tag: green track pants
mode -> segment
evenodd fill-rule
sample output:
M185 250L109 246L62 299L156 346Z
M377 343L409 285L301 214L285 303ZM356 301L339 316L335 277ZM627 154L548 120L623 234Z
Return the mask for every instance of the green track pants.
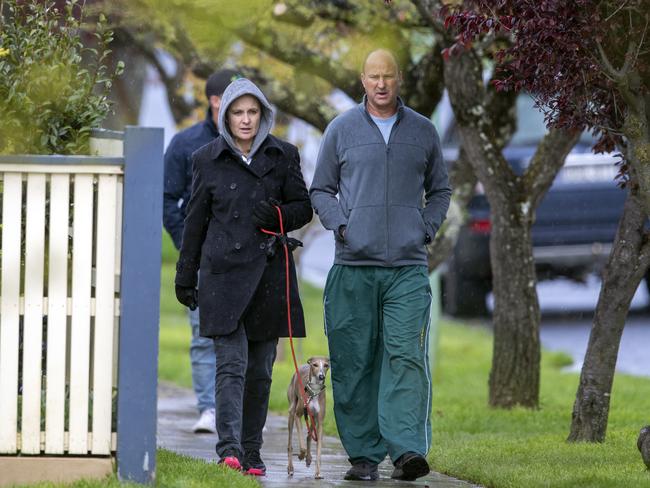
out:
M335 416L340 439L352 463L363 458L379 464L387 455L394 461L407 451L426 455L431 443L431 378L428 360L428 337L430 321L431 292L426 266L409 266L392 268L361 266L334 265L329 273L324 293L325 327L329 345Z

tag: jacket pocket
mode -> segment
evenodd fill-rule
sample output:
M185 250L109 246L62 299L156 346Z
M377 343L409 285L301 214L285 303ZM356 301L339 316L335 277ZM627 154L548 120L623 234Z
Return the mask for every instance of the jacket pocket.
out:
M389 252L391 260L407 260L420 259L426 255L425 243L426 227L420 208L409 206L391 206L389 210L390 225L389 246Z
M353 208L350 212L344 238L344 243L347 259L362 260L385 260L387 248L386 229L386 211L384 206L365 206Z
M227 255L227 240L225 236L220 234L214 235L208 235L202 249L202 266L212 274L219 274L224 273L233 268Z

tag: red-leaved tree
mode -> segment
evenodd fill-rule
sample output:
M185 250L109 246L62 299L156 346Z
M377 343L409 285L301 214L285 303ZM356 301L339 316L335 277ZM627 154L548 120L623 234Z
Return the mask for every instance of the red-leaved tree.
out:
M594 151L619 151L621 155L619 180L629 193L610 257L604 272L603 281L573 412L570 440L603 441L605 437L614 370L620 339L631 299L650 262L650 240L643 227L650 210L650 2L645 0L465 0L458 5L446 8L446 23L458 33L455 44L446 51L446 57L459 54L486 38L504 36L510 41L494 53L497 77L494 83L498 90L525 90L531 93L545 111L549 127L592 131L599 137Z

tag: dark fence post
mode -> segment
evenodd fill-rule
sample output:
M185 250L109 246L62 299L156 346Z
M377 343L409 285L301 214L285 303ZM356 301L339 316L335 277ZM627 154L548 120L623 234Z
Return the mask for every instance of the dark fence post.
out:
M117 473L120 480L151 484L155 481L156 460L157 380L161 254L163 171L163 130L158 128L129 127L125 130L124 147L125 164L124 183L122 255L120 297L121 304L118 385L117 448Z

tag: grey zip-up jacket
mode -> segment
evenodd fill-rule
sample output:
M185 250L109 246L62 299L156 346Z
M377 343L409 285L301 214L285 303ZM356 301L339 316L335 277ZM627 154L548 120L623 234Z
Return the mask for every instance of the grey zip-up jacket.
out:
M398 99L397 119L386 144L379 129L365 109L365 96L362 103L335 118L329 125L324 134L310 191L312 204L325 228L334 231L336 242L335 264L354 265L369 265L389 267L427 264L425 241L427 234L433 238L446 216L451 194L446 167L441 154L439 137L432 123L427 119L406 106ZM344 240L339 237L338 230L341 225L346 225Z

